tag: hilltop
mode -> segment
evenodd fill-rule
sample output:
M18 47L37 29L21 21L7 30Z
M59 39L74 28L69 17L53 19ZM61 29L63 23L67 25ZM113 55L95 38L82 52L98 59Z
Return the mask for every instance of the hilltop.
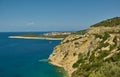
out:
M55 47L53 53L49 56L49 60L51 64L59 66L64 68L66 72L67 72L69 77L119 77L120 75L120 17L116 17L114 18L108 19L94 25L90 26L91 27L87 29L81 32L76 32L66 37L60 44Z
M91 26L92 27L98 27L102 26L107 27L112 27L116 26L120 24L120 17L113 17L115 18L108 19L100 22Z

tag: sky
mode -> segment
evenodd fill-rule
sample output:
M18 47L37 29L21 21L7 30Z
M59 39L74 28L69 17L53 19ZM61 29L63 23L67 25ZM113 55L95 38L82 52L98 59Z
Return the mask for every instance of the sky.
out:
M120 0L0 0L0 32L20 32L29 31L27 32L34 31L72 31L76 31L80 30L85 29L94 24L103 20L115 17L120 16Z

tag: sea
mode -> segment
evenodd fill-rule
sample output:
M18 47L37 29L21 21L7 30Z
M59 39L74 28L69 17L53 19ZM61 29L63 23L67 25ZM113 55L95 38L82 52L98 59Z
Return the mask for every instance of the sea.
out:
M63 77L64 75L64 73L61 68L54 66L50 64L49 64L47 60L49 56L52 52L54 47L61 42L59 41L61 40L48 40L32 39L20 39L8 38L8 36L12 36L16 35L27 34L31 33L40 34L47 33L45 32L0 32L0 77Z

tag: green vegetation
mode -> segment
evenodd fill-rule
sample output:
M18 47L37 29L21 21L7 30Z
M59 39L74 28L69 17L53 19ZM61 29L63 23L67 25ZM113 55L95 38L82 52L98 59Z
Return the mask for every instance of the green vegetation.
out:
M91 35L91 36L94 35L95 37L95 43L93 42L94 38L91 42L90 40L90 45L92 46L88 47L88 50L85 46L86 49L86 52L84 53L79 53L79 56L77 51L77 54L73 52L73 56L77 56L78 54L78 60L74 63L72 67L75 69L77 69L72 73L72 77L119 77L120 75L120 46L117 46L120 44L118 39L120 39L120 37L118 35L120 32L120 30L119 29L115 30L111 28L110 29L108 32L107 30L97 34L96 33L92 34ZM87 32L87 30L84 30L75 32L72 33L74 37L73 39L68 39L64 42L62 42L62 44L70 42L74 43L75 48L80 46L81 44L79 40L79 39L83 38L84 40L84 37L88 37L87 40L82 41L82 44L85 44L87 42L89 43L89 37L87 36L89 36L90 33L86 33ZM99 27L103 26L104 27L117 27L115 26L120 25L120 17L114 17L116 18L109 19L96 24L91 26L92 27ZM67 59L68 53L65 53L65 54L63 59ZM77 36L75 39L76 34L77 35L79 35L80 37ZM82 35L86 34L85 36L80 36ZM116 50L116 51L113 50L117 49Z
M102 43L103 42L106 40L108 40L106 39L110 37L109 33L110 34L107 30L106 32L103 33L105 34L94 34L96 38L98 38L102 39Z
M79 53L78 60L76 63L74 63L72 67L75 68L77 68L80 64L80 63L84 62L83 55L82 53Z
M97 70L101 67L103 62L104 62L103 59L103 57L107 56L109 53L109 51L102 51L98 54L101 54L97 57L95 57L94 54L91 55L89 59L85 58L84 59L82 58L77 61L73 66L75 68L79 68L77 70L73 72L73 73L73 77L75 77L74 75L76 75L76 76L77 77L80 77L78 76L77 75L81 75L80 74L86 77L88 77L93 71ZM85 62L85 61L89 61L90 62ZM80 64L81 62L81 66ZM86 57L87 57L87 56L86 55Z
M117 50L120 50L120 47L117 47Z
M96 34L94 34L96 38L100 38L101 40L102 36L103 35Z
M18 36L29 37L35 37L39 36L39 35L31 33L27 34L23 34Z
M108 51L112 51L117 45L117 37L115 36L113 40L114 44L115 45L110 45L110 50ZM119 50L119 47L118 48Z
M86 32L86 30L81 30L79 31L74 32L71 34L77 34L84 35Z
M82 61L82 59L80 59L75 63L74 63L72 67L75 68L77 68L80 64Z
M111 60L115 62L116 61L120 61L120 53L117 54L116 52L111 58Z
M49 36L40 35L39 37L43 37L50 38L64 38L68 36L69 35L49 35L51 36L47 35Z
M105 31L107 32L104 32L103 36L102 40L103 38L102 42L104 42L106 40L108 40L106 39L110 37L109 32Z
M106 62L100 67L98 71L95 72L90 74L89 77L119 77L120 75L120 61L116 62L109 62L111 63Z
M106 42L107 43L103 43L107 40L107 38L111 37L110 36L108 32L104 32L104 34L100 35L99 34L95 34L95 37L98 38L102 39L102 40L99 44L97 48L95 50L101 49L102 47L106 47L110 44Z
M28 37L34 37L47 38L64 38L68 36L69 35L64 35L60 34L62 35L56 35L58 34L54 35L50 34L50 35L39 34L29 33L30 34L25 34L19 35L17 36Z
M109 59L104 61L103 58L109 54L111 52L109 51L102 51L98 54L101 54L97 57L95 57L94 54L92 54L89 60L89 62L84 62L88 60L89 59L85 58L83 59L81 55L81 59L78 60L73 66L73 68L77 68L77 70L72 73L72 77L81 77L79 76L88 77L109 77L107 76L112 77L119 77L120 75L120 61L119 63L120 59L120 53L116 54L115 54L110 58ZM111 63L108 63L109 62Z
M117 46L117 37L115 36L113 40L113 42L116 44L113 46Z
M116 17L109 19L98 23L91 26L92 27L98 27L102 26L107 27L113 27L119 25L120 25L120 17Z
M79 39L83 37L78 37L80 38L76 38L72 40L71 41L71 42Z
M83 37L78 37L80 38L75 38L72 40L67 40L64 42L62 44L70 42L72 42L81 38Z
M102 34L94 34L96 38L98 38L103 39L97 43L99 44L98 45L95 50L91 51L91 55L90 53L87 53L86 57L84 53L82 55L80 52L79 57L77 62L73 64L73 68L77 68L77 70L72 73L72 77L119 77L120 75L120 63L118 66L118 64L120 60L120 53L113 53L113 55L107 59L105 61L104 58L109 55L110 55L112 50L116 48L118 48L119 51L120 49L119 45L118 47L117 44L118 40L116 39L118 39L116 35L113 39L114 44L109 44L108 42L104 42L110 37L110 33L109 32L105 32ZM102 50L103 47L108 47L108 46L110 47L109 50Z
M103 58L104 57L108 56L110 53L110 51L108 50L103 50L105 51L101 51L97 52L99 53L99 56L97 58L98 60Z

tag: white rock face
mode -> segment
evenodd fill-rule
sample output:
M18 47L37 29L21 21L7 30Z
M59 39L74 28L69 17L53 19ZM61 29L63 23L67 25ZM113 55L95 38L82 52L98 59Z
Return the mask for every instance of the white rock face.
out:
M71 75L76 69L77 68L73 68L73 64L78 60L79 53L82 53L87 54L89 51L90 55L94 49L95 50L97 48L99 49L96 50L96 54L94 55L98 56L99 54L98 55L97 51L103 50L101 51L110 50L110 45L113 45L114 43L113 41L114 37L118 36L116 37L120 38L120 35L112 34L110 34L110 37L106 38L108 39L104 41L104 43L108 43L109 45L105 47L104 46L100 48L97 47L100 45L100 42L104 39L98 38L93 34L101 34L107 31L114 31L118 32L116 31L120 30L120 27L111 27L113 28L109 27L92 27L88 29L86 33L87 34L82 35L72 34L65 38L60 44L55 47L53 52L49 57L50 62L53 64L64 68L67 73L68 73L69 77L71 77ZM112 54L113 56L113 52L111 50L111 55L110 54L107 58L107 56L103 59L107 59L109 56L110 58ZM117 46L119 46L118 44Z
M52 64L57 65L64 67L65 71L67 72L70 77L71 77L72 72L76 71L74 70L77 70L72 67L74 63L78 60L78 56L80 52L81 53L87 52L86 53L90 50L90 47L92 51L91 43L94 39L94 35L93 37L91 36L82 36L82 39L81 37L80 39L81 35L71 35L69 36L64 40L63 41L61 44L55 47L53 53L50 55L49 60L51 60ZM66 42L66 40L69 40L69 42ZM78 40L73 40L76 39Z

